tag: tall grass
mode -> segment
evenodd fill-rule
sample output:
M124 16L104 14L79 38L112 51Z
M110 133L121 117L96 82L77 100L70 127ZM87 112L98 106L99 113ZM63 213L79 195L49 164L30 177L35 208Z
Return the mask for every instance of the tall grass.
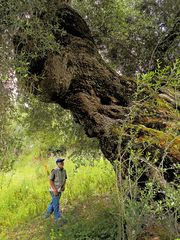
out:
M49 170L55 167L54 159L47 159L42 161L35 160L27 161L26 160L22 167L20 164L15 165L16 169L9 172L0 174L1 183L0 196L0 239L7 233L8 229L16 227L43 213L45 210L50 199L50 196L48 191L49 183L45 165L47 166ZM115 179L115 175L110 163L102 159L94 161L93 166L81 166L76 169L76 164L69 160L66 160L65 165L68 176L66 190L63 194L62 199L62 205L72 205L76 202L87 200L91 196L95 195L96 196L108 193L114 185ZM27 159L29 159L28 155Z

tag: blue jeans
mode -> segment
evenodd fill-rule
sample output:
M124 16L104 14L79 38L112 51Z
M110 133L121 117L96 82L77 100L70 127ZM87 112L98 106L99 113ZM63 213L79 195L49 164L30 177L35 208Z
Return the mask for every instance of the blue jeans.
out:
M61 195L61 191L56 197L53 192L50 192L52 199L47 209L47 214L49 215L53 213L54 211L54 216L56 220L59 220L61 216L61 215L59 207L59 203Z

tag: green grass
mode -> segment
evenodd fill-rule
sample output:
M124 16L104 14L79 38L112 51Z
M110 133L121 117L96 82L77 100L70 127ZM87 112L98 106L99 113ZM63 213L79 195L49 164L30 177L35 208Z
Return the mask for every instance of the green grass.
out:
M140 202L129 198L127 193L135 188L127 184L122 185L120 192L116 185L115 174L111 164L107 161L103 159L95 160L93 164L89 164L87 159L87 164L77 168L75 163L67 159L65 165L68 175L67 185L61 199L61 205L62 215L67 219L67 223L61 229L57 229L53 217L45 221L42 216L51 198L48 190L49 186L47 171L44 166L48 166L49 171L56 166L53 159L38 160L32 156L22 156L23 162L21 158L16 164L14 170L7 173L0 173L1 186L0 193L0 240L17 239L22 240L94 240L119 240L119 236L123 234L124 223L126 223L126 233L128 236L128 240L143 239L138 237L147 232L156 236L162 236L159 240L174 240L177 235L173 230L172 225L169 221L175 221L174 217L170 218L165 214L163 209L159 210L151 204L152 196L143 197ZM159 214L163 222L156 220ZM147 225L147 229L142 228L143 225Z
M30 230L35 228L30 226L33 225L33 221L37 222L37 217L44 212L50 200L50 196L48 190L49 185L47 173L44 166L48 165L49 170L55 167L54 160L48 159L49 160L40 161L34 160L22 165L18 164L17 163L16 170L6 173L0 175L1 180L0 201L0 239L11 239L15 239L8 234L14 229L18 229L19 234L20 234L22 226L26 226L26 224L30 224L27 230L27 234L32 231ZM71 161L67 160L65 165L68 175L66 190L63 194L61 202L61 206L62 210L68 209L67 213L70 222L79 219L79 214L73 213L72 209L80 203L88 201L90 206L93 208L93 203L94 201L97 205L96 198L109 195L115 184L115 175L111 166L107 161L101 159L94 162L94 166L82 166L77 169L75 164ZM39 231L47 229L50 227L43 224L39 225L42 221L35 224L38 234ZM20 239L28 239L23 237L22 234L26 234L22 232ZM67 232L73 232L74 228ZM79 226L74 227L81 229ZM52 234L50 228L49 232ZM65 236L66 232L62 234ZM83 229L87 229L84 226ZM89 226L88 222L87 226Z
M63 215L67 218L67 223L60 229L57 228L52 217L50 220L44 220L40 217L33 218L27 223L20 226L9 232L6 239L35 239L44 240L61 239L65 240L82 239L107 239L112 240L116 238L117 232L117 217L115 212L115 208L111 207L111 197L107 196L102 197L94 197L87 201L80 202L79 204L72 206L67 206L67 209L63 209Z

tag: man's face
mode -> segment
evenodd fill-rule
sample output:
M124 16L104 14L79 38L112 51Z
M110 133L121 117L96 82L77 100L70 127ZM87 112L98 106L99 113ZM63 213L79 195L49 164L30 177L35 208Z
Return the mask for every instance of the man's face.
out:
M58 165L59 168L62 169L63 169L64 165L64 162L59 162Z

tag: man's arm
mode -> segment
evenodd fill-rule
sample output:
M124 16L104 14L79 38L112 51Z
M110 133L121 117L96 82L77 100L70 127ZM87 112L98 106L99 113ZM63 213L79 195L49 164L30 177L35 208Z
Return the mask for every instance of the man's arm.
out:
M54 181L50 179L50 185L54 192L54 193L58 193L58 191L55 186L54 183Z
M64 191L65 189L66 179L65 181L62 187L61 186L61 191Z
M54 181L55 177L54 170L54 168L51 172L49 179L50 177L50 185L55 195L58 195L58 191L55 186Z
M67 174L65 169L65 180L63 186L61 187L61 191L64 191L65 190L65 186L67 178Z

